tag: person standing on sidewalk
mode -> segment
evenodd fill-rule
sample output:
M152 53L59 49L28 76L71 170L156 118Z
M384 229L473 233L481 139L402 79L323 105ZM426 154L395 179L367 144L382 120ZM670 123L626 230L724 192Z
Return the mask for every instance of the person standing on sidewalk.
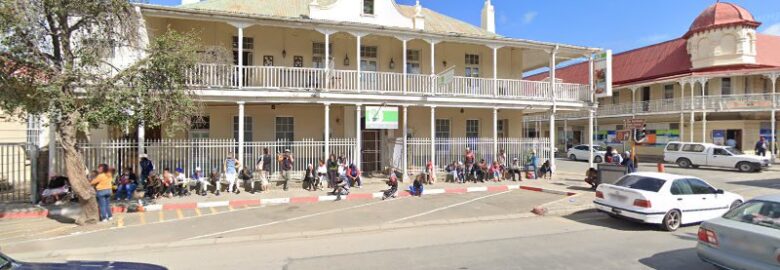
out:
M152 161L148 158L147 154L141 154L140 166L141 170L141 177L140 181L141 185L145 186L147 185L147 181L150 174L154 169L154 165Z
M294 159L289 149L285 149L283 154L280 156L279 161L281 170L281 174L284 181L283 191L287 191L290 178L290 171L293 169Z
M100 164L98 167L98 174L95 178L91 180L91 184L96 187L96 193L98 204L99 210L100 222L106 222L112 219L112 215L110 207L110 198L112 194L112 177L108 171L108 166L105 164Z
M228 183L227 192L231 193L235 184L236 186L236 192L240 192L237 185L237 180L238 172L241 166L240 162L236 159L234 157L232 152L229 152L228 155L223 164L223 170L225 174L225 177Z
M466 175L464 181L468 181L471 179L475 179L475 171L476 171L474 167L475 161L475 156L474 152L469 148L471 147L466 147L465 153L464 155L465 173Z
M330 188L334 188L338 177L338 174L339 164L334 154L331 154L327 162L328 185L327 187Z
M756 144L755 147L755 151L756 155L761 156L766 156L766 152L768 147L765 137L761 136L759 140Z

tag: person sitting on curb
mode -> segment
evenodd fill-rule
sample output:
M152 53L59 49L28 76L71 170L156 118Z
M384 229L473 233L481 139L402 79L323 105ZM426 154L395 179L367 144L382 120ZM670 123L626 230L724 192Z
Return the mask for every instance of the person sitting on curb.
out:
M398 187L398 178L395 170L393 167L390 172L389 180L386 182L389 187L388 189L383 191L383 195L382 200L384 200L388 198L395 198L396 196L397 191Z
M145 187L145 194L144 196L150 199L158 199L161 195L163 190L163 186L162 181L158 175L153 171L148 176L147 183Z
M177 196L182 196L189 195L189 189L188 182L184 173L183 169L179 167L180 168L176 168L175 173L175 192Z
M489 166L485 160L483 159L482 158L476 167L477 171L477 178L480 182L484 183L485 181L489 176L488 177L489 170Z
M215 196L219 196L220 195L221 187L220 180L221 182L219 171L216 167L212 169L212 171L209 176L209 181L211 185L215 187L215 191L214 192Z
M171 173L169 168L164 168L163 173L162 182L164 190L164 192L163 196L170 198L173 196L175 189L174 177Z
M317 168L317 179L318 185L316 188L321 191L323 190L323 186L328 180L328 170L326 164L323 160L319 160L319 165Z
M361 173L357 167L354 163L351 163L348 168L347 171L347 175L350 180L350 185L351 187L362 188Z
M447 179L444 181L447 182L460 183L461 179L459 178L458 165L458 161L454 161L446 167L445 170L447 173Z
M553 172L549 160L546 160L539 169L539 173L542 179L548 178L546 179L552 179L552 174Z
M502 173L500 172L502 171L500 166L498 162L497 161L493 161L493 162L489 169L489 175L492 177L492 181L495 182L500 182L501 180Z
M512 181L516 181L518 180L522 181L522 169L517 158L513 158L512 162L509 166L508 173ZM514 178L517 176L519 178Z
M201 195L202 196L206 196L207 194L207 188L209 184L207 178L203 174L201 168L199 166L195 168L195 172L193 174L191 178L193 181L197 183L197 194Z
M317 178L315 175L315 171L314 167L311 163L307 163L306 169L304 173L303 185L304 189L308 191L312 191L316 190L317 182L316 184Z
M585 182L589 184L590 185L592 190L596 190L597 187L599 183L598 182L598 171L594 168L590 168L586 171L586 175Z
M413 183L409 188L409 192L411 196L416 196L421 197L424 191L424 184L423 186L424 178L425 177L422 173L415 178L415 179Z
M341 196L344 195L348 195L349 193L349 179L346 175L346 170L342 164L339 169L339 175L336 180L334 184L334 189L331 193L337 196L336 201L341 200Z

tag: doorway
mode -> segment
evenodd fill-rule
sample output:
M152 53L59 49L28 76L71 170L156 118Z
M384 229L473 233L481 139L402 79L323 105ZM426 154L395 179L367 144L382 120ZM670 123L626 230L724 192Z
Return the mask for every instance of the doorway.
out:
M643 112L645 112L649 111L650 91L650 87L643 87L642 90L642 101L643 107L642 105Z
M379 130L361 130L362 137L361 144L361 166L364 173L372 174L370 173L381 171L381 134Z
M731 146L736 148L742 150L742 130L726 130L726 144L727 146Z

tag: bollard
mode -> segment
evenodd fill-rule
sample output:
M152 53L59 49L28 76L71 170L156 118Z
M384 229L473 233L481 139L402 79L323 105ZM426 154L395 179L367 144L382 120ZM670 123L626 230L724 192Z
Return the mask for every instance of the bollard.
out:
M664 173L665 171L665 167L663 163L658 163L657 166L657 171L660 173Z

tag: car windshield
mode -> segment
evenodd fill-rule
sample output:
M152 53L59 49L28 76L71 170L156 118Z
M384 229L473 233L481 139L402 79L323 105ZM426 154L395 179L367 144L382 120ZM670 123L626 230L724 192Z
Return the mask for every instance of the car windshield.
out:
M628 175L621 178L615 185L625 187L647 191L654 192L658 192L664 184L665 180L654 178L642 176L632 175Z
M762 201L749 201L726 213L723 218L740 222L762 226L780 230L780 203L776 202Z
M606 151L604 150L606 149L601 146L593 146L593 149L596 151Z
M1 256L0 257L0 269L5 269L10 265L10 261L8 261L5 257Z
M743 154L745 153L740 150L734 147L729 147L725 149L729 150L728 151L734 155L745 155Z

